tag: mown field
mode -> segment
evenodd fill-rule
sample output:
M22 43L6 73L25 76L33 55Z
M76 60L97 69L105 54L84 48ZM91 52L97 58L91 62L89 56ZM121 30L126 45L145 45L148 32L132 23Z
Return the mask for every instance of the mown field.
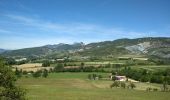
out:
M127 89L116 88L112 88L112 89L109 87L112 82L113 81L105 80L88 80L86 76L90 73L51 73L48 78L41 78L23 77L17 81L17 84L27 89L27 96L28 100L168 100L169 96L170 96L170 92L158 92L160 91L154 92L149 92L145 91L145 88L151 86L159 88L162 85L155 84L139 83L135 83L137 87L135 90ZM95 73L104 77L108 77L109 73Z

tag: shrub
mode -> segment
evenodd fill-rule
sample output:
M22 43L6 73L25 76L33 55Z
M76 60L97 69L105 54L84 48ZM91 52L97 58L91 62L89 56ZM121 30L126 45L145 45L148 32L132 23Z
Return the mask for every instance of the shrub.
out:
M132 89L134 89L136 86L134 83L130 82L129 87Z
M50 66L50 62L46 60L46 62L45 60L42 64L42 67L46 67Z
M158 89L157 88L153 88L153 91L158 91Z
M119 87L120 83L121 82L115 81L110 85L111 89L113 87L117 87L115 88Z
M42 71L38 70L40 71L37 71L32 74L34 78L35 77L36 78L41 77Z
M126 88L126 86L125 82L121 82L120 85L122 88Z
M48 70L44 69L42 75L42 76L46 78L48 75Z
M151 91L152 89L153 88L150 87L146 88L146 91Z

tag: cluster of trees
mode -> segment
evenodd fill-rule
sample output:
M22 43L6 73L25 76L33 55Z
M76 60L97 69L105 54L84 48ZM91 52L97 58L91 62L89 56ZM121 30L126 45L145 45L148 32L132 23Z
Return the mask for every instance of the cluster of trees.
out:
M48 77L48 70L44 69L45 70L39 70L35 72L29 72L31 73L33 77L37 78L38 77L46 77L44 78ZM16 67L15 74L18 78L19 78L23 76L23 75L27 75L29 73L26 71L18 70Z
M145 89L147 90L145 91L158 91L158 89L157 88L153 88L149 87Z
M134 89L136 86L134 83L130 82L127 84L125 82L115 81L110 85L110 88L114 87L118 88L117 87L125 88L124 89L126 88L131 89L129 88Z
M5 60L5 64L8 65L19 65L24 64L29 62L29 60L16 61L14 60L16 59L10 58L6 58Z
M129 67L125 67L125 68L119 71L118 74L121 75L125 75L127 77L134 79L138 81L145 82L158 83L162 83L167 82L165 83L170 84L170 69L156 71L155 73L154 71L152 72L145 69L142 69L138 70L132 69Z
M163 58L156 56L150 56L149 59L150 62L153 62L158 65L169 65L170 63L170 58ZM164 53L165 53L165 52L164 51Z
M71 68L64 68L64 64L62 63L58 63L54 68L54 70L52 71L57 72L104 72L104 70L99 68L97 68L93 66L85 66L84 63L81 63L80 67L76 67L75 69L75 67Z
M3 59L0 58L0 100L26 100L25 95L26 95L26 91L18 86L15 85L15 83L17 79L15 76L15 73L9 68L11 67L8 67L4 64Z
M42 66L42 67L46 67L50 66L50 61L47 60L43 61Z
M36 78L40 77L44 77L44 78L48 77L48 70L44 69L43 71L41 70L35 71L37 72L32 73L32 76Z

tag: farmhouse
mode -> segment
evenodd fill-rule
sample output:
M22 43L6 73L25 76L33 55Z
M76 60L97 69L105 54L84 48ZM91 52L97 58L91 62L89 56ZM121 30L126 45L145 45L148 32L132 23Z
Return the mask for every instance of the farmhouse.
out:
M66 59L57 59L57 61L64 61Z
M115 78L115 80L120 81L126 81L127 80L126 76L111 76L111 79Z
M15 59L16 62L23 61L27 60L27 58L23 58L19 59Z
M122 81L126 81L127 77L126 79L126 76L115 76L116 78L116 80Z

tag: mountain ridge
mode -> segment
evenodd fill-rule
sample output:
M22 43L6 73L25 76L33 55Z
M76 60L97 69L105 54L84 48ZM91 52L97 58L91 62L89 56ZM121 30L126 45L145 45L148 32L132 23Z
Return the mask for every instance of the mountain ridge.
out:
M1 55L6 56L43 56L51 54L64 53L71 54L75 53L79 55L80 56L102 56L117 55L134 54L138 54L153 55L165 58L170 58L170 38L166 37L147 37L143 38L129 39L127 38L119 39L111 41L107 41L97 42L93 43L85 44L83 42L71 44L67 44L63 43L51 45L46 45L38 47L28 48L21 49L8 51L3 52Z

